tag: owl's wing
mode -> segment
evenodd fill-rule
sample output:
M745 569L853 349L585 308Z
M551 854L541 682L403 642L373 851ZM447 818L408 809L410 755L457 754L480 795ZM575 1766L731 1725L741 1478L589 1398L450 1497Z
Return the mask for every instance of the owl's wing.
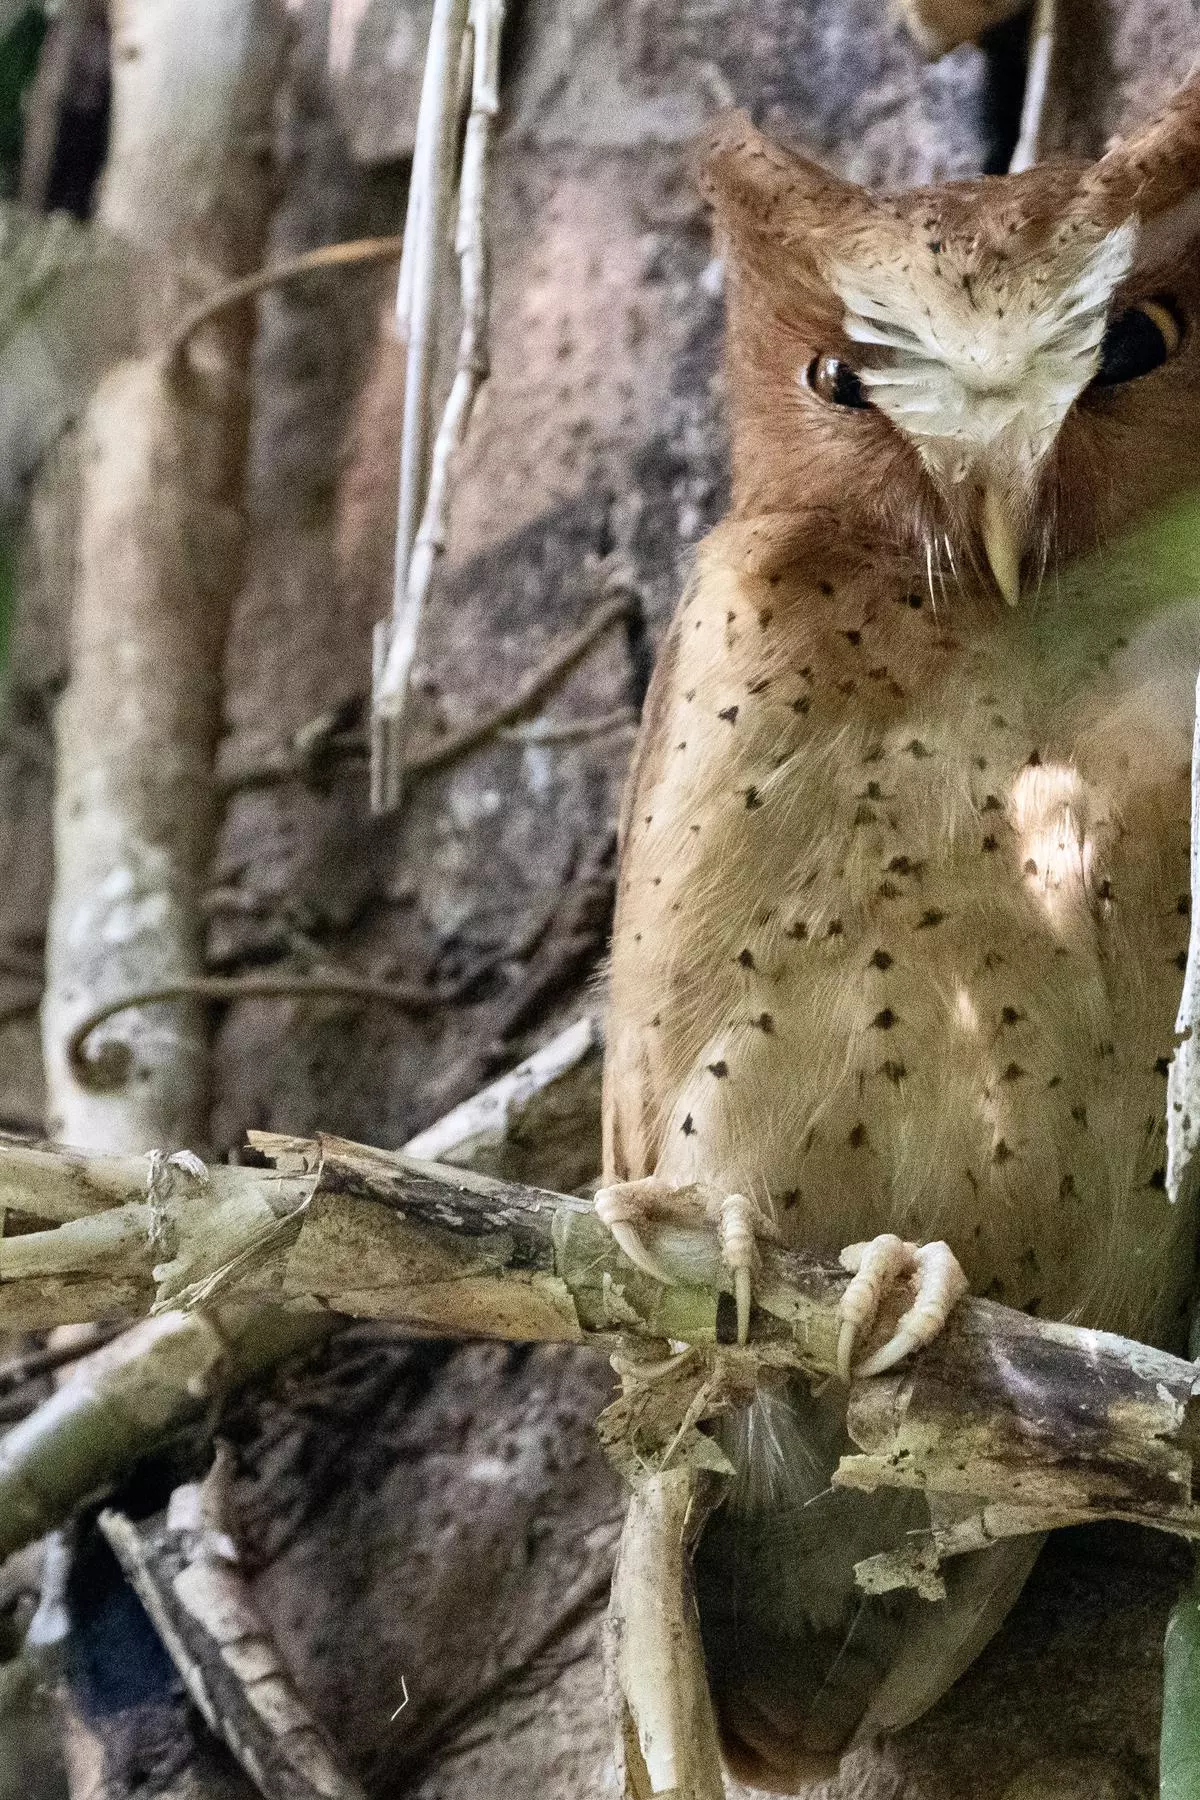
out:
M867 1596L855 1583L854 1563L902 1545L909 1533L930 1524L924 1495L899 1491L863 1493L829 1486L829 1476L845 1446L840 1403L799 1391L760 1402L764 1416L743 1420L733 1452L742 1462L756 1435L772 1464L767 1481L751 1470L707 1528L696 1558L697 1592L709 1675L727 1757L740 1777L775 1791L797 1791L808 1781L833 1771L843 1750L910 1722L932 1706L977 1655L1014 1603L1040 1549L1041 1538L1022 1538L953 1561L945 1569L946 1599L930 1602L909 1591Z
M637 984L637 972L624 966L639 959L629 954L636 927L632 920L628 880L618 887L610 977L610 996L602 1094L603 1168L606 1181L636 1180L653 1172L658 1152L658 1124L665 1106L664 1072L654 1066L652 1046L637 1008L628 1004L629 989ZM640 815L659 778L669 731L671 701L678 671L683 605L679 606L659 653L646 696L639 733L625 787L618 829L618 865L621 876L627 873L630 822Z

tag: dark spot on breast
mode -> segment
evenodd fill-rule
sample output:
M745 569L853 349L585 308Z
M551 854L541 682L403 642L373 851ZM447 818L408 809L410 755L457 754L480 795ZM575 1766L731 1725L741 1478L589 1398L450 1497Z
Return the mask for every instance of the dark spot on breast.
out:
M1187 966L1187 951L1180 951L1173 959L1175 968L1181 971L1185 971Z
M930 908L925 911L917 922L915 929L929 929L937 926L944 921L946 916L944 912L935 908Z
M892 966L893 958L886 950L880 948L875 951L870 959L870 966L882 971L886 971Z
M833 584L826 580L820 580L817 584L819 592L826 597L831 597L835 592Z
M907 1072L903 1061L888 1059L881 1066L879 1072L895 1085L898 1085L905 1079Z
M758 695L765 691L770 685L770 677L761 677L748 684L748 693L752 695Z
M978 756L973 759L975 768L981 772L986 771L988 766L986 758Z
M884 752L882 744L876 744L868 749L864 754L862 760L865 767L883 760Z
M1027 1072L1023 1067L1014 1061L1009 1063L1002 1072L1002 1080L1011 1083L1022 1079L1026 1076Z
M918 610L922 608L924 603L923 597L920 593L913 591L902 597L900 604L905 604L913 610Z
M657 1028L661 1026L661 1015L656 1013L656 1014L652 1016L650 1023L653 1028Z
M762 800L756 787L751 785L745 791L745 804L746 810L755 810L762 806Z
M784 929L784 935L791 939L799 941L805 940L808 935L808 927L805 921L796 921Z
M686 691L683 696L685 701L689 703L693 701L695 697L696 690L694 688Z
M761 629L766 630L771 624L773 617L773 611L769 608L764 608L758 611L757 616L758 623ZM780 577L776 576L773 581L777 583Z
M1185 893L1178 896L1176 903L1176 912L1181 916L1185 917L1190 916L1191 903L1189 894Z
M863 793L860 797L872 800L879 800L883 798L881 784L876 781L869 781Z
M694 823L689 826L689 831L693 834L699 834L701 829L700 825Z
M1009 729L1009 723L1003 715L997 713L991 718L991 723L994 728L1001 729Z
M992 1151L991 1161L998 1166L1002 1166L1014 1158L1015 1153L1002 1137L996 1143Z
M809 698L804 695L791 702L791 710L799 716L804 716L809 712L811 703Z
M856 1149L863 1147L867 1144L867 1131L865 1125L861 1122L857 1122L851 1129L848 1135L847 1142L849 1147Z
M886 877L879 885L878 892L880 896L886 899L894 899L900 897L902 891L898 885Z
M1001 1008L1000 1019L1003 1026L1011 1026L1025 1020L1025 1013L1010 1003Z
M891 859L886 866L887 872L907 876L919 874L924 865L923 862L911 860L906 854L898 854Z
M686 1136L690 1136L695 1134L695 1130L692 1115L689 1113L682 1122L681 1129L682 1134Z
M887 665L879 665L868 669L867 673L869 679L876 681L882 681L888 679L889 671Z
M982 804L981 811L985 813L990 812L1002 811L1002 804L998 797L994 794L988 794Z
M857 629L847 629L841 633L845 638L850 646L857 648L861 643L861 631Z
M1165 1077L1169 1074L1172 1059L1164 1055L1159 1057L1155 1060L1154 1067L1154 1071L1159 1075Z
M1165 1190L1166 1186L1166 1172L1165 1167L1160 1166L1154 1170L1148 1182L1148 1186L1154 1189Z
M1074 1122L1086 1130L1088 1123L1088 1117L1086 1105L1081 1104L1077 1104L1071 1107L1071 1116Z
M830 919L826 934L828 938L840 937L843 933L843 921L839 918Z
M782 1205L785 1210L793 1210L799 1202L800 1198L800 1191L797 1187L784 1192L782 1196Z
M686 739L678 743L675 748L677 752L685 752L687 749L687 744Z
M1061 1178L1058 1191L1058 1197L1062 1200L1072 1197L1076 1192L1075 1180L1073 1174L1067 1173Z
M917 760L928 758L932 754L921 740L914 737L904 748Z
M729 1073L727 1062L723 1059L718 1060L706 1066L710 1072L716 1079L723 1079L727 1077Z
M1036 767L1041 766L1042 760L1040 752L1035 748L1028 757L1026 766L1031 767Z
M1038 866L1036 862L1033 858L1027 858L1023 865L1023 871L1025 875L1036 877L1038 873Z
M750 1020L750 1024L767 1035L773 1034L775 1029L775 1022L772 1014L765 1011Z
M892 1029L897 1022L897 1016L890 1007L885 1007L878 1012L871 1021L872 1028L887 1031Z
M751 969L755 968L755 960L752 951L747 947L742 949L738 954L736 961L745 969Z
M851 697L857 692L857 685L855 681L847 679L842 681L837 684L837 691L845 697Z
M1062 1085L1062 1075L1056 1074L1048 1079L1046 1086L1049 1091L1057 1088Z
M857 805L852 824L854 828L874 823L878 821L878 815L874 808L861 801Z
M1112 899L1113 891L1111 880L1106 878L1099 882L1096 891L1099 898L1104 901L1108 901Z
M726 622L728 626L736 622L737 614L735 610L727 610L726 617Z
M718 718L732 725L736 724L739 712L739 708L736 703L724 709L722 709L717 713Z
M994 853L998 848L998 839L992 834L988 834L982 839L981 850L985 853Z

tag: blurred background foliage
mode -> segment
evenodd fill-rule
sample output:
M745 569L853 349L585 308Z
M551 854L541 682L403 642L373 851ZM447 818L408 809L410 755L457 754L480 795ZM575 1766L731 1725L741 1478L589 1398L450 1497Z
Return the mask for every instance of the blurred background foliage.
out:
M26 6L11 19L10 10L0 5L0 125L0 198L12 198L17 189L23 134L25 92L34 76L48 25L46 10L40 6Z

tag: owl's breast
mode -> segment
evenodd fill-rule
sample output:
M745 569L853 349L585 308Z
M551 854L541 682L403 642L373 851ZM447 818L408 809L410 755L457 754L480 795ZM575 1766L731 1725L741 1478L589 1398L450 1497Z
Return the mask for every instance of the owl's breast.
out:
M951 1242L978 1291L1054 1315L1170 1335L1179 1299L1179 1224L1163 1187L1165 1082L1187 938L1187 731L1138 664L1137 679L1062 707L1009 634L943 627L908 589L881 594L877 571L862 571L831 594L786 595L717 566L681 612L668 688L656 697L658 727L627 822L614 952L611 1093L617 1147L640 1146L641 1172L749 1191L772 1207L790 1240L825 1253L884 1229Z

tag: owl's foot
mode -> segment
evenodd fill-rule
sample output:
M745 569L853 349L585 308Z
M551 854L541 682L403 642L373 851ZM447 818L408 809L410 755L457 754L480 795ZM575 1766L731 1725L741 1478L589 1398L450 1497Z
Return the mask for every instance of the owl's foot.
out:
M839 1305L838 1373L843 1380L882 1374L905 1356L933 1340L944 1327L955 1304L969 1291L968 1280L948 1244L939 1241L918 1246L886 1232L867 1242L849 1246L840 1253L840 1264L854 1275ZM912 1304L902 1313L888 1341L854 1365L855 1346L868 1337L879 1315L886 1292L901 1282L916 1286Z
M641 1234L645 1225L656 1222L692 1226L703 1223L716 1225L723 1262L732 1271L737 1315L737 1342L744 1345L748 1338L753 1273L757 1260L757 1239L778 1236L774 1224L754 1201L741 1194L723 1194L697 1186L675 1186L656 1177L617 1183L598 1191L593 1202L598 1216L608 1228L619 1248L637 1267L666 1285L678 1279L665 1263L647 1249Z

